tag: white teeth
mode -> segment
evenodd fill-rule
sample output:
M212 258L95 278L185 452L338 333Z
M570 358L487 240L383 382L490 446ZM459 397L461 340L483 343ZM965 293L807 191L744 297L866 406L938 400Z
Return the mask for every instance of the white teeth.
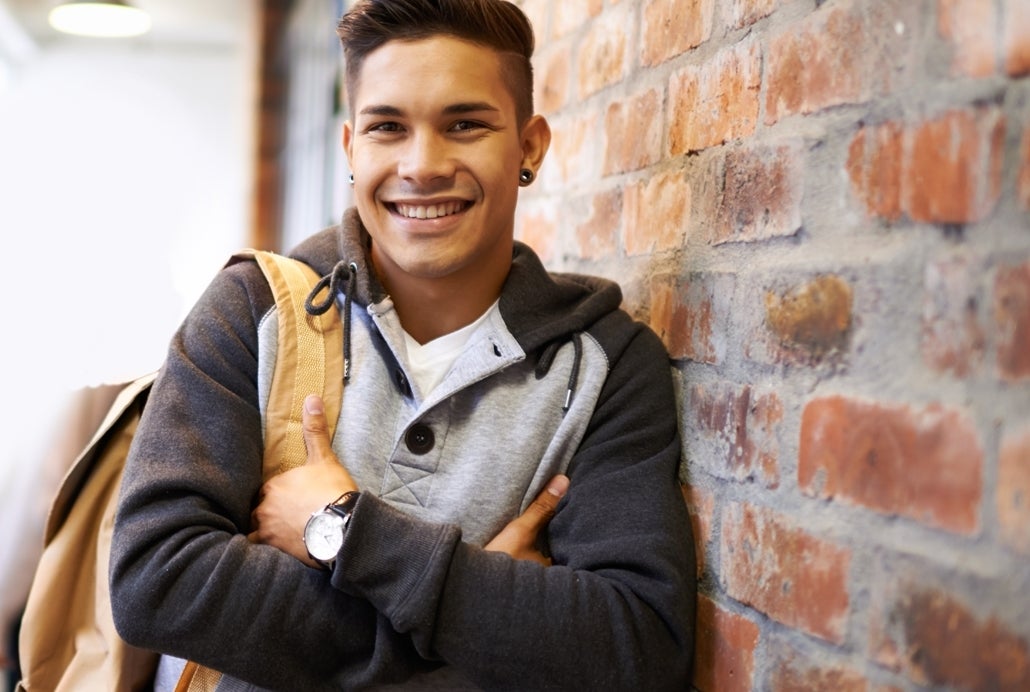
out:
M397 204L396 208L399 214L408 218L427 219L434 219L460 212L465 203L459 202L449 202L435 205L420 206L401 204Z

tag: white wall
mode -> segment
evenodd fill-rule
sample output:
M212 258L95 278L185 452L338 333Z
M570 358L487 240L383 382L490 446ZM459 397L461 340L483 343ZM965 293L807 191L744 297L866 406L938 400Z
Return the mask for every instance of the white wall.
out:
M124 43L84 39L43 45L32 58L17 66L0 92L0 410L0 508L34 487L41 452L55 432L53 419L74 388L133 377L160 366L170 336L210 278L232 251L246 243L249 219L254 111L252 2L241 2L240 41L231 45ZM0 542L0 565L7 565L7 544Z

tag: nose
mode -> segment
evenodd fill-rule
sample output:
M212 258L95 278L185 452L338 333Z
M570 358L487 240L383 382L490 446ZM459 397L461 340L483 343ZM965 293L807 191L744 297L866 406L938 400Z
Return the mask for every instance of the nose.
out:
M453 177L455 167L450 155L448 144L445 138L435 131L420 130L415 132L407 139L398 163L398 175L404 179L419 183L423 183L443 178Z

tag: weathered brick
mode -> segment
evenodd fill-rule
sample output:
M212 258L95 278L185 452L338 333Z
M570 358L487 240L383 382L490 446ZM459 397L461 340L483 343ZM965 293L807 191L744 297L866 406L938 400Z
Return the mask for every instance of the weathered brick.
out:
M771 148L731 148L722 160L715 156L707 174L701 198L709 209L703 216L708 219L706 236L709 243L715 245L730 242L748 242L795 235L802 226L801 205L804 191L802 150L797 144Z
M652 282L651 309L651 326L664 342L671 358L713 364L721 363L725 357L729 330L729 315L735 284L734 274L691 273L683 277L659 276Z
M853 292L849 284L843 279L834 275L822 275L791 289L782 295L768 290L765 295L765 314L767 327L783 349L818 360L831 352L845 350L852 321Z
M805 19L770 41L766 74L766 124L772 124L789 115L813 113L836 105L864 102L876 94L892 92L904 83L903 78L911 72L915 58L912 39L913 29L925 21L920 14L920 5L906 0L885 0L875 3L844 1L824 5Z
M552 113L562 108L566 103L569 95L570 67L572 61L569 47L563 47L548 51L537 59L536 66L538 76L535 82L535 102L537 111L546 114Z
M653 88L623 101L615 101L608 107L605 124L606 136L604 176L642 169L661 160L664 124L662 116L662 94Z
M586 35L581 42L578 57L578 98L583 99L608 86L618 83L627 75L629 67L629 56L628 47L632 24L632 15L624 11L612 11L604 14L590 24ZM560 3L563 5L575 3Z
M617 255L620 224L622 216L622 190L616 189L594 195L591 206L592 212L590 218L584 223L579 225L576 230L578 253L582 258L592 260L611 259Z
M850 144L847 168L853 191L864 204L869 214L896 222L902 215L901 202L902 172L904 129L900 124L890 122L879 126L861 128Z
M1030 4L1023 0L1006 0L1003 11L1004 21L1004 35L1005 67L1007 73L1011 76L1023 76L1030 72Z
M748 26L772 13L780 5L780 0L731 0L723 6L724 24L730 29L736 29Z
M717 550L711 544L713 533L713 525L715 505L715 499L711 492L692 484L682 484L681 488L690 518L695 545L697 575L700 579L706 567L711 561L710 551Z
M1000 195L1004 149L1005 119L999 108L993 106L953 110L915 127L911 133L911 149L904 162L902 181L902 204L913 220L933 223L958 224L980 221L994 209Z
M833 498L884 513L909 517L928 525L963 534L973 534L979 527L979 513L982 491L983 456L975 426L964 414L935 404L921 408L831 396L813 399L806 406L801 421L798 478L803 493L822 498Z
M946 39L952 51L952 74L982 77L995 74L997 65L996 31L997 19L994 4L980 0L938 0L938 30L941 36Z
M860 672L847 666L818 666L806 665L795 656L783 656L776 661L776 665L771 674L769 689L773 692L809 692L813 691L840 692L867 692L868 688L866 677Z
M1020 380L1030 377L1030 262L1012 266L1003 266L998 268L994 288L994 312L997 335L997 365L1001 376L1007 380Z
M1022 431L1006 435L1002 441L999 460L997 495L997 509L1002 538L1009 546L1022 553L1030 555L1030 428Z
M876 597L885 611L874 613L870 633L872 652L880 663L902 671L918 685L974 690L1030 690L1030 649L1026 640L978 605L972 609L953 595L906 579L903 583L887 586L889 594Z
M758 118L761 71L760 47L757 41L747 40L720 52L713 58L700 65L691 65L672 75L669 88L669 138L671 155L676 156L751 135L755 130Z
M699 595L697 602L697 621L695 638L694 687L701 692L747 692L753 688L755 653L760 634L758 626L747 618L724 609L707 596Z
M925 274L921 341L923 357L928 366L937 371L963 377L968 376L982 362L986 347L986 335L981 320L977 283L983 269L978 263L965 256L949 258L928 264Z
M686 411L693 412L692 420L684 420L683 430L686 455L695 467L704 468L716 476L741 481L755 478L767 487L776 488L779 483L779 453L778 432L783 416L783 404L775 392L756 394L749 385L739 386L729 383L714 384L696 384L691 387Z
M603 9L603 0L577 0L577 2L552 2L552 19L551 32L552 38L560 38L576 30L585 24L589 19L597 17Z
M691 213L691 190L682 171L674 170L658 174L646 180L628 185L625 191L624 214L625 250L628 255L639 255L678 248L683 244Z
M711 37L714 12L714 0L648 0L643 8L643 34L641 44L641 62L648 67L665 61L701 44Z
M535 250L543 262L550 262L556 257L555 245L559 236L558 225L551 207L544 205L523 204L523 208L518 218L517 237Z
M842 644L849 611L848 576L851 558L850 550L806 532L771 510L734 503L723 510L721 524L720 571L724 587L728 595L765 613L777 621L834 643Z
M550 168L556 172L559 184L572 186L581 185L594 179L596 172L600 170L599 149L597 145L597 134L598 124L596 115L588 113L584 116L567 121L558 121L551 124L553 134L550 151L544 168Z

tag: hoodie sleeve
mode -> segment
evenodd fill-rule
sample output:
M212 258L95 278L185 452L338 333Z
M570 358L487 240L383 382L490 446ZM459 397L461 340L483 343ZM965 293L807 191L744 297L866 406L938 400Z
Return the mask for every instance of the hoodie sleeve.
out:
M695 566L690 525L676 476L680 450L668 358L659 340L642 327L617 356L586 436L569 469L571 485L548 529L554 566L546 567L462 544L458 529L436 526L407 517L373 497L360 498L332 581L340 590L367 598L401 632L409 632L421 655L445 659L486 689L533 690L680 690L689 685L694 633Z
M325 572L311 569L281 551L247 541L252 503L261 484L262 433L256 386L257 323L274 301L256 265L243 262L219 274L175 336L136 433L123 476L112 551L110 588L114 619L120 635L130 644L194 660L239 678L273 689L341 689L412 674L422 664L408 636L398 634L367 600L332 588Z

